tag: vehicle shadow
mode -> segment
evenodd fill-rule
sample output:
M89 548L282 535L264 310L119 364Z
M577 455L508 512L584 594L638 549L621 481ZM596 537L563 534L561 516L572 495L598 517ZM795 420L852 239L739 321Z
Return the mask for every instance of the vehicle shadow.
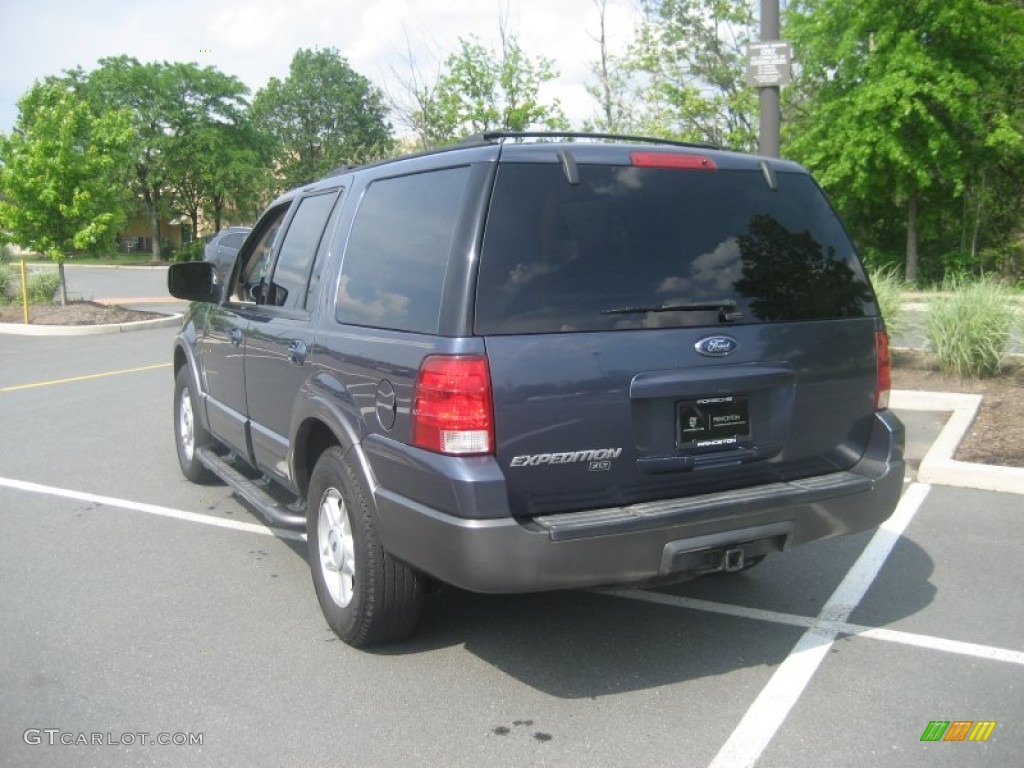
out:
M368 650L380 656L416 654L459 645L482 660L520 682L555 697L573 699L606 696L692 680L743 669L780 664L804 631L803 627L673 605L655 604L614 593L573 591L509 596L479 595L445 587L433 595L416 635L406 642ZM716 575L655 591L662 594L811 617L816 616L871 537L869 532L824 542L769 559L750 572ZM899 547L900 600L884 618L890 622L921 610L933 600L936 588L929 582L934 563L925 551L907 538Z

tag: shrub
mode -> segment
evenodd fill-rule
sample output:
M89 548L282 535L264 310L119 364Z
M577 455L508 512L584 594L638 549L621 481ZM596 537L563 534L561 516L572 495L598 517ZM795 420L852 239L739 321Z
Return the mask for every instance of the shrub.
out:
M870 270L870 279L873 286L879 309L885 321L890 338L894 337L902 328L902 318L903 292L906 286L895 267L889 266Z
M858 249L864 264L871 274L879 271L891 269L898 274L902 274L905 268L903 254L889 251L870 245L864 245Z
M982 249L979 254L979 260L984 270L996 272L1008 282L1020 285L1024 282L1024 237L1013 242L1005 244L999 247Z
M46 270L31 273L28 278L28 285L29 303L48 303L52 301L55 293L59 287L60 283L58 271Z
M173 255L173 261L177 262L190 261L202 261L204 252L204 242L200 239L184 245Z
M942 370L962 378L991 376L999 372L1011 330L1016 320L1017 309L1012 299L1013 291L989 277L972 282L956 279L944 281L943 290L948 294L932 301L928 311L927 328L928 341L936 353Z
M0 304L8 303L17 281L9 266L0 259Z
M958 283L965 283L986 273L977 256L957 250L941 253L928 253L927 256L922 255L919 261L916 283L918 287L937 290L942 290L948 281L954 281Z

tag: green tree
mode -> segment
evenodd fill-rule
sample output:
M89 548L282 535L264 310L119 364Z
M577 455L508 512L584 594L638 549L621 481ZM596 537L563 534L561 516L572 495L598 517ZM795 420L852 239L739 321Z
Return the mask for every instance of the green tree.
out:
M269 202L276 183L272 175L273 156L268 138L256 131L249 118L235 125L218 124L210 128L216 134L210 138L211 152L203 155L208 162L209 184L203 207L205 213L213 222L215 231L222 229L224 217L230 216L233 221L253 221Z
M419 136L424 148L449 144L468 134L497 130L520 131L538 127L553 130L567 130L569 125L557 100L546 102L540 96L540 88L557 77L552 61L543 57L533 59L523 49L515 36L507 32L502 24L500 52L487 48L475 37L459 39L459 50L446 57L435 85L427 85L418 77L414 77L415 88L411 92L416 107L406 112L406 120Z
M236 78L209 67L201 69L192 63L167 65L164 74L168 87L166 149L163 166L171 210L190 218L192 240L198 238L198 224L201 211L211 205L218 196L244 197L249 191L240 187L258 176L241 176L235 167L240 157L260 167L259 142L249 127L246 118L248 88Z
M192 216L194 229L200 202L211 194L208 164L214 159L201 153L205 150L217 151L218 146L210 139L222 125L237 125L243 118L247 88L235 77L226 75L211 67L201 68L193 63L141 63L127 56L100 59L100 66L86 77L85 92L96 108L126 109L131 116L134 132L133 152L134 180L133 187L149 220L154 260L161 260L161 234L159 221L162 214L181 212Z
M629 73L634 83L636 103L645 105L638 119L641 130L686 140L703 141L740 150L751 150L757 147L757 92L745 85L745 66L746 44L756 37L755 0L646 0L643 4L645 15L622 71Z
M0 139L0 230L5 230L21 245L46 254L59 264L61 304L66 303L67 297L63 264L66 257L75 252L107 249L130 209L131 199L126 183L131 161L132 124L127 112L108 110L98 116L73 89L73 80L50 79L33 87L19 102L19 117L11 135Z
M274 78L254 97L252 111L256 126L272 140L278 173L283 187L297 186L322 177L340 165L376 159L390 153L393 143L381 93L367 79L352 68L335 48L318 50L299 49L292 60L288 76L284 81Z
M981 137L981 157L968 176L962 208L961 251L968 254L977 271L1000 271L1006 277L1016 281L1024 278L1024 147L1024 1L1015 0L999 4L991 10L1000 62L987 88L980 106L984 127Z
M419 147L424 150L450 143L449 130L444 126L440 115L437 94L441 65L436 56L432 58L436 71L433 75L424 74L412 51L412 46L407 35L405 70L392 68L393 81L397 87L394 91L385 91L389 110L399 123L406 126L416 134Z
M965 190L983 178L983 170L999 153L992 141L1017 146L1020 128L1007 114L1015 105L1003 103L1010 78L1020 79L1021 3L1002 0L919 0L910 4L885 0L797 0L789 8L787 36L794 42L800 73L790 98L787 152L808 165L829 190L849 220L859 225L862 233L878 234L879 222L892 221L896 211L905 223L906 279L917 279L920 239L945 226L943 220L957 221ZM1000 125L1011 132L994 141L991 130Z
M588 122L586 129L604 132L625 133L634 130L633 117L636 107L631 96L629 68L620 56L613 55L609 49L607 30L607 0L593 0L598 13L598 32L595 40L599 47L599 59L591 64L590 69L598 82L586 85L586 91L599 103L599 113L595 120Z
M213 220L215 230L219 232L224 216L229 213L247 220L255 217L256 209L266 202L264 192L274 184L269 171L271 159L263 141L243 119L232 123L198 121L194 129L178 132L167 139L169 205L175 211L190 218L193 241L198 237L200 215L206 212Z
M129 111L134 131L131 164L133 171L132 187L149 223L153 260L161 259L161 238L159 219L163 207L165 183L164 164L168 131L166 121L166 89L161 66L156 64L140 64L136 59L126 56L100 59L100 67L89 75L86 87L86 95L98 109L105 105Z

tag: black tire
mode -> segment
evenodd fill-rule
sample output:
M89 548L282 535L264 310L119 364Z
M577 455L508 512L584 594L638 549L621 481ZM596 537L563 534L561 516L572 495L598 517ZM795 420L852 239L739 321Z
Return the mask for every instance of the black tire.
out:
M308 557L314 585L322 611L331 629L347 644L354 647L364 647L401 639L413 633L423 608L426 586L424 577L386 552L381 545L375 528L371 506L358 476L337 446L325 451L318 460L311 477L307 501L307 531Z
M173 409L175 443L180 467L186 478L195 483L209 483L215 481L215 476L199 461L197 453L199 448L209 446L213 440L199 418L198 400L193 390L187 365L178 370L175 379L174 402ZM188 409L183 420L183 406L187 403Z

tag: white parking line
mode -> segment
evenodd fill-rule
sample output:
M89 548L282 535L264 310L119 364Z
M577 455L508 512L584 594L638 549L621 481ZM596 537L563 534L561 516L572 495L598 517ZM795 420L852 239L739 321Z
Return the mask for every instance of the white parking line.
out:
M206 525L296 541L305 541L305 534L298 532L270 527L257 523L250 523L238 521L150 504L137 502L12 479L0 477L0 486L32 493L55 496L93 503Z
M926 485L910 484L893 514L878 530L827 602L812 625L807 630L755 700L712 762L710 768L750 768L755 764L802 693L838 635L837 625L845 621L867 591L892 549L926 497L930 487Z
M843 635L849 635L995 661L1024 665L1024 652L909 632L841 622L833 622L817 617L811 617L675 595L637 590L622 589L618 590L599 590L595 594L609 594L620 597L678 608L712 613L785 625L809 628L815 626Z

